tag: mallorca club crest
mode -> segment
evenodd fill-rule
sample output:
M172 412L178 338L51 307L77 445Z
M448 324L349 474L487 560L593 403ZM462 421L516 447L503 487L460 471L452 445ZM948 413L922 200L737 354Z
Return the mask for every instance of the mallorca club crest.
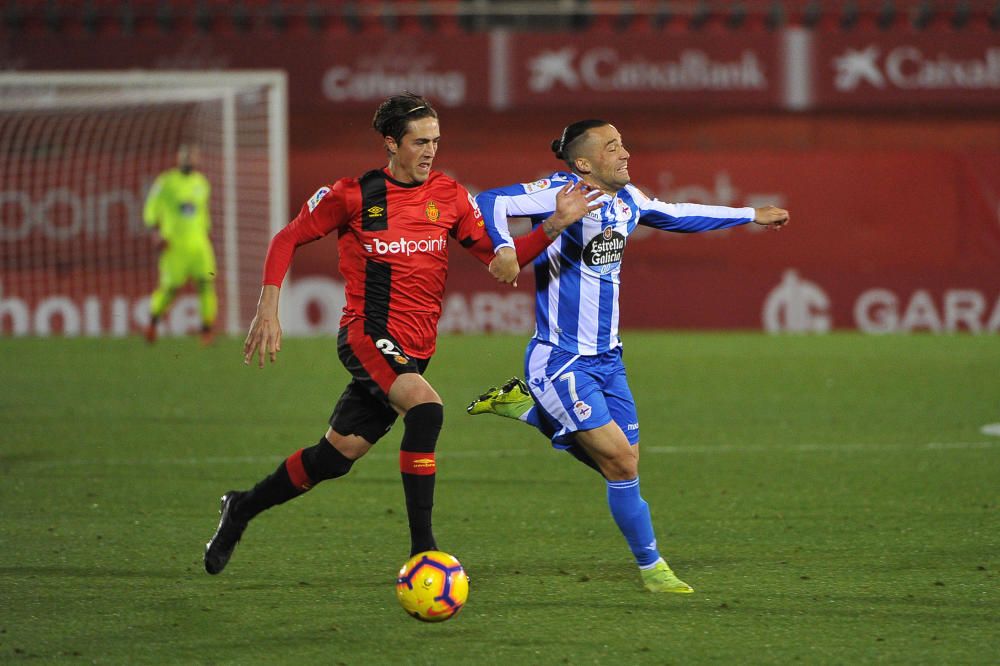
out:
M440 211L435 202L429 201L425 208L425 215L427 219L431 222L437 222L440 216Z

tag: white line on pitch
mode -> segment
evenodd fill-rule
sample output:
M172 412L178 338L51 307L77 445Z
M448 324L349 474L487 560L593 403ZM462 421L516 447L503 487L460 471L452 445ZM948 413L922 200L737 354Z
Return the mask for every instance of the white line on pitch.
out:
M685 454L767 452L785 451L792 452L828 452L845 453L849 452L914 451L991 449L1000 448L1000 441L982 441L978 442L931 442L918 445L861 443L832 444L764 445L724 445L656 446L646 445L642 447L642 454ZM170 459L94 459L51 461L17 461L17 464L50 468L80 466L112 465L117 466L168 465L185 466L244 464L274 464L283 460L279 455L272 456L194 457ZM498 449L451 451L440 451L442 458L494 458L523 456L550 451L550 447L542 444L538 447L512 450ZM375 451L365 457L380 459L397 457L397 452L379 452Z

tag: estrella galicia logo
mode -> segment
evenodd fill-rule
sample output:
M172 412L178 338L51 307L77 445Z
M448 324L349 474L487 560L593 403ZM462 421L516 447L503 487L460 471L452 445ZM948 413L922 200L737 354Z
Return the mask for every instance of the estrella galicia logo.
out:
M621 262L626 240L624 236L616 231L611 227L606 227L601 233L593 237L583 250L582 259L587 266L596 272L603 274L609 273L617 267Z

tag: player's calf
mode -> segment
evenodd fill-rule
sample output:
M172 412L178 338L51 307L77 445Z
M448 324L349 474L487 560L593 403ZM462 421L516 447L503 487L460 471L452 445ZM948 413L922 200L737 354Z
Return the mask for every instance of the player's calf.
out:
M430 402L419 404L409 409L404 417L405 430L400 446L400 468L406 503L411 539L411 555L428 550L438 550L432 528L432 518L436 473L436 444L443 422L443 406L439 403Z
M270 475L258 483L249 491L230 491L222 497L221 518L216 532L206 546L205 557L205 567L209 574L218 574L225 567L250 520L263 511L301 495L322 481L340 477L348 473L355 462L345 456L324 437L314 446L301 449L290 456Z

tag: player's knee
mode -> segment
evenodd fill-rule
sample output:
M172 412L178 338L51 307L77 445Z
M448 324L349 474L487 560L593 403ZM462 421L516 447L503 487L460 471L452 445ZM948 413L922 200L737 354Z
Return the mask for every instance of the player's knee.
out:
M615 481L635 478L638 474L638 465L636 457L628 450L626 450L604 459L601 463L601 469L605 477L609 480Z
M301 458L304 470L314 484L324 480L333 479L346 475L353 465L354 460L348 458L335 447L324 437L315 446L303 449Z
M443 424L443 405L437 402L425 402L410 408L403 417L406 430L403 440L403 446L409 450L427 452L433 451L436 445L436 441Z
M443 424L443 404L436 402L424 402L409 409L404 417L404 422L407 427L414 427L422 429L435 429L440 430Z
M173 303L177 294L178 288L160 287L152 296L150 308L153 314L159 316Z
M407 412L424 403L436 403L440 405L443 401L434 389L423 377L416 373L404 373L397 377L390 388L388 395L390 402L398 408Z
M360 434L356 434L342 435L331 426L327 430L325 434L325 438L330 444L333 447L339 451L347 458L351 460L356 461L366 454L371 448L373 444L367 437Z

